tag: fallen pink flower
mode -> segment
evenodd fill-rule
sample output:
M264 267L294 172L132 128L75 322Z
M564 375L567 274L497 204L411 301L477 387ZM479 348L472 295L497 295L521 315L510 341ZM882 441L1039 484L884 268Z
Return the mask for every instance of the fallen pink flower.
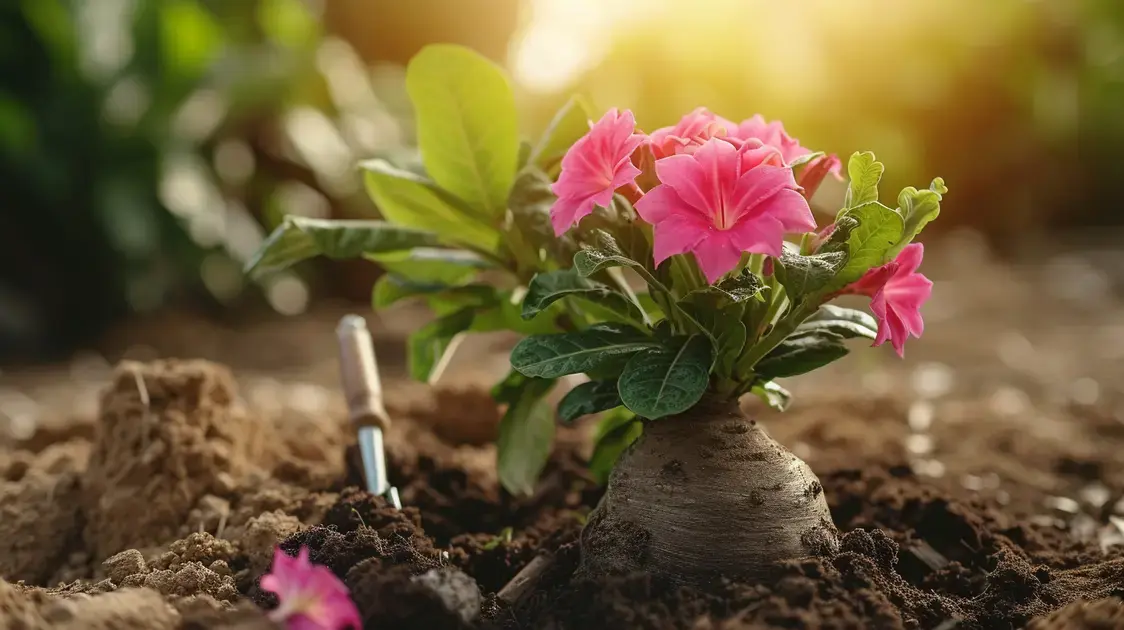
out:
M799 193L791 168L785 167L777 149L749 141L740 148L713 137L691 154L675 155L656 161L656 169L661 183L646 194L635 206L639 215L654 227L654 261L656 265L673 255L692 252L708 281L712 283L737 266L744 251L780 257L785 233L813 231L815 223L806 199Z
M273 593L278 597L279 606L268 614L273 621L284 624L288 630L342 630L346 628L360 630L362 626L357 608L350 598L347 587L325 566L310 563L308 548L302 546L296 558L290 557L277 547L271 571L260 579L260 585L263 590Z
M555 235L560 236L593 211L595 206L607 207L612 201L614 191L623 186L635 184L636 177L642 172L631 161L632 154L646 139L645 135L636 132L634 115L626 109L622 114L615 108L609 110L591 129L568 150L561 163L562 170L557 182L552 185L552 192L558 197L550 212Z
M842 293L866 295L871 298L871 310L879 321L879 327L873 346L879 346L889 339L898 355L904 357L904 345L910 335L918 339L923 333L924 325L920 311L921 307L930 297L933 283L926 277L916 271L923 260L923 244L913 243L904 248L893 261L868 271L861 279L846 288Z
M705 108L699 107L682 118L676 125L655 130L649 135L649 141L652 152L657 159L679 154L689 154L695 152L710 138L725 138L737 129L733 123L712 113Z

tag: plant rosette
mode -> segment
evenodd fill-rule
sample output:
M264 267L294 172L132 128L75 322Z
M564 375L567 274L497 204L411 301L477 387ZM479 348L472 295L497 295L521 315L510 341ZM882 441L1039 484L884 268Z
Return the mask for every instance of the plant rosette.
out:
M630 112L610 110L595 122L579 99L568 101L536 144L519 142L512 89L500 69L463 48L441 45L424 48L407 68L407 85L416 110L422 171L375 159L364 163L369 191L386 221L316 221L290 217L269 238L250 268L279 268L309 256L368 257L388 270L373 290L376 308L407 298L423 298L438 317L409 338L410 371L416 379L431 380L462 333L506 329L526 335L511 352L512 373L492 391L505 410L498 437L498 475L509 492L529 493L550 452L555 422L599 414L591 471L609 486L582 534L584 572L650 571L683 583L707 585L720 575L758 577L773 563L830 549L837 539L818 481L806 465L739 412L738 398L752 393L782 411L791 397L775 380L807 373L848 355L848 340L864 338L903 354L906 340L924 332L920 310L933 284L918 271L924 248L913 240L938 213L946 188L939 177L926 189L905 188L892 206L879 201L883 166L871 152L853 154L846 165L848 187L842 206L830 224L819 228L807 201L827 175L843 178L841 160L803 147L778 123L756 116L738 124L699 108L674 126L643 133ZM542 401L559 380L572 374L589 379L565 394L555 415ZM843 294L869 297L870 313L830 304ZM645 549L630 549L622 540L644 541Z

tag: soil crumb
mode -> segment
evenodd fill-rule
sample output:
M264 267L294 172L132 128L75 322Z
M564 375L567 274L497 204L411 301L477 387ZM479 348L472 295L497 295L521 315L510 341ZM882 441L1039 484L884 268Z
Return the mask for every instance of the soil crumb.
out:
M116 369L112 386L103 396L93 451L83 482L83 503L87 519L85 536L95 559L105 558L124 549L154 547L177 536L191 509L205 494L228 495L247 465L246 449L254 427L247 413L235 402L236 388L228 369L202 361L161 361L148 364L125 362Z

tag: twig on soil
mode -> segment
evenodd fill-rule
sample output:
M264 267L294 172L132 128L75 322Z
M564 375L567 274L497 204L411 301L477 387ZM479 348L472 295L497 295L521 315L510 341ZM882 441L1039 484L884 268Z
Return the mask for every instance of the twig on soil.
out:
M351 510L355 515L361 524L362 528L366 529L367 527L366 523L361 515L358 510L353 507Z
M928 542L923 540L912 543L908 546L907 550L912 556L925 565L932 571L939 571L949 564L950 561L942 554L932 547Z
M462 334L453 337L427 380L427 384L431 386L435 385L444 373L451 362L452 358L463 341L465 336Z
M151 399L144 380L139 371L134 369L133 375L141 402L144 408L143 419L144 429L141 434L141 443L142 441L141 453L147 451L148 445L148 428L151 418Z
M222 511L215 535L216 538L221 538L226 526L230 510L229 504L223 504Z
M497 598L505 601L508 605L513 606L528 592L534 587L542 576L554 563L554 554L540 554L529 563L510 581L497 593Z

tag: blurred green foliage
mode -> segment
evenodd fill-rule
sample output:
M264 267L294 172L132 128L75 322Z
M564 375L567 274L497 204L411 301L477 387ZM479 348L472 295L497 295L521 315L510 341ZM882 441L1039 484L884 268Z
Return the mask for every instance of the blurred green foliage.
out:
M272 117L285 102L308 97L314 52L320 36L318 23L301 0L95 0L19 0L0 4L0 146L0 356L15 357L63 352L101 330L106 323L125 312L151 310L182 293L233 299L241 287L221 279L238 277L240 251L253 250L260 227L236 200L254 196L255 181L252 149L239 138L258 121Z
M149 311L184 298L225 309L262 296L280 313L298 312L315 295L291 273L249 287L238 268L286 213L318 218L363 217L373 212L353 164L364 158L382 157L398 167L417 170L416 141L400 65L428 41L459 41L500 62L509 43L525 134L538 134L566 95L580 90L598 107L633 107L644 129L670 123L700 104L735 119L759 112L785 123L806 145L846 155L857 148L872 148L896 166L887 176L889 187L922 186L935 170L958 182L941 221L946 226L969 224L1001 236L1064 223L1121 223L1123 164L1115 155L1124 142L1124 5L1118 0L946 0L940 2L712 0L421 0L10 0L0 3L0 286L0 358L67 352L127 313ZM596 60L561 82L540 81L573 55ZM314 288L339 292L348 275L332 273ZM369 276L349 284L369 288Z

